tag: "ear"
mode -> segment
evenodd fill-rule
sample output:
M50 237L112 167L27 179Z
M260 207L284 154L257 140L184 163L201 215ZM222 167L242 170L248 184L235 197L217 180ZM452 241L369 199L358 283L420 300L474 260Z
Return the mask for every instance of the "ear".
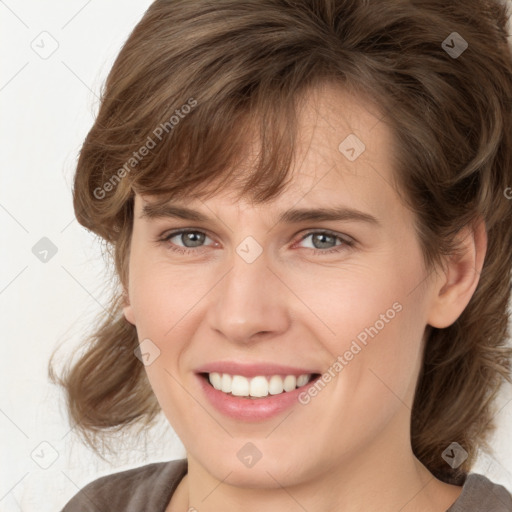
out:
M437 280L433 291L433 295L427 323L435 328L445 328L453 324L462 313L469 302L478 284L487 248L487 235L484 221L480 216L474 224L464 227L459 233L457 238L460 243L461 252L447 257L446 265L442 276Z
M131 306L128 293L126 289L124 287L123 292L123 312L124 316L128 322L134 325L135 325L135 318L132 306Z

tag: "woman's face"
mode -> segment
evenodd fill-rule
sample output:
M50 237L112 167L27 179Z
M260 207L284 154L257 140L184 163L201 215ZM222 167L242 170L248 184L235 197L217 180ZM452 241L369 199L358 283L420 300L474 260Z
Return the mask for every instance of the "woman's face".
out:
M136 196L129 266L127 319L136 325L147 374L164 413L185 446L190 464L197 464L215 478L238 486L273 487L296 484L347 467L394 463L409 453L409 425L413 396L421 361L421 340L432 309L432 280L425 270L411 212L402 205L392 185L391 132L367 104L339 90L325 86L321 94L310 96L301 120L299 153L294 170L294 182L276 200L259 206L234 199L229 189L209 200L184 198L168 204L198 212L193 220L170 215L177 210L151 211L152 196ZM307 210L338 210L337 218L328 219ZM303 385L306 375L321 376ZM218 390L208 382L207 372L217 374L211 377ZM176 233L186 228L190 235Z

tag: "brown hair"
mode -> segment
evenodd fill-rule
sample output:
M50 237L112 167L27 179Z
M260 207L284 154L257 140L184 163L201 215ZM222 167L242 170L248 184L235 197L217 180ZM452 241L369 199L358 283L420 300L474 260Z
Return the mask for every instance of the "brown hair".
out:
M460 228L483 216L488 233L488 248L478 287L466 309L452 325L442 330L428 326L423 367L419 377L412 414L411 433L413 451L420 461L439 479L458 484L473 464L478 447L488 448L487 439L493 428L493 401L504 379L509 379L511 349L507 347L507 307L511 290L512 244L512 204L504 192L512 183L512 58L507 42L505 6L497 1L406 0L389 2L357 0L157 0L151 5L122 48L102 89L99 113L81 148L74 184L74 209L79 222L104 240L110 249L121 284L126 284L135 192L161 195L163 201L180 194L196 194L207 189L213 194L228 184L255 201L264 202L277 196L285 188L293 159L299 101L310 88L330 81L375 103L393 131L396 180L406 203L415 216L417 234L428 270L443 262L442 257L455 251L455 236ZM102 432L135 424L149 425L160 410L140 361L133 355L138 343L135 327L126 321L121 310L122 290L119 286L107 314L84 344L84 353L57 378L50 364L50 377L65 387L69 412L83 438L94 448ZM260 149L251 173L243 176L237 170L247 156L246 143L249 128L259 135ZM454 470L440 457L443 450L455 440L470 453L463 465ZM461 55L452 55L447 50L460 42L456 32L469 44Z

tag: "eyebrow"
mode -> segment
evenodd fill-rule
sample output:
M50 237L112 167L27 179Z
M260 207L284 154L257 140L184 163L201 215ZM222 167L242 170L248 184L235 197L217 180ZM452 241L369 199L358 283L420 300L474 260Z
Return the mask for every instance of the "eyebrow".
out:
M327 208L324 207L320 208L314 208L292 209L283 212L276 223L286 223L290 224L308 221L358 221L380 226L380 223L377 218L368 213L345 207L337 207ZM176 218L199 222L208 222L212 219L206 215L198 211L183 206L179 206L167 203L162 205L152 204L146 204L143 208L140 218L154 219L159 218Z

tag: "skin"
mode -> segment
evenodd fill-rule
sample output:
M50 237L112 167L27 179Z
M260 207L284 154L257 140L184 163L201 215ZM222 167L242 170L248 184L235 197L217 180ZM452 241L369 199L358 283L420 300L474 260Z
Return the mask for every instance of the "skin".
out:
M276 199L265 205L254 205L246 199L238 200L231 189L205 200L190 197L178 204L199 210L212 218L206 223L169 218L148 219L141 217L142 207L153 198L136 194L124 317L136 326L140 341L149 338L160 349L160 356L145 370L164 413L186 448L189 468L167 508L167 512L184 512L191 506L200 512L227 511L358 511L378 509L382 512L446 511L463 489L437 480L412 454L409 431L412 402L421 362L421 349L426 325L445 328L458 318L475 292L487 245L485 229L481 221L461 232L464 255L446 259L444 268L430 273L424 268L420 246L414 231L414 219L392 187L391 132L374 106L331 85L310 92L301 116L299 145L292 184ZM195 367L223 359L242 361L270 361L326 371L365 327L371 326L397 301L403 308L307 405L296 405L278 416L262 422L246 423L222 416L207 401L194 376ZM351 220L275 224L279 213L293 207L336 206L353 207L377 217L379 226ZM350 133L354 132L367 148L353 163L340 153L338 145ZM249 235L261 245L263 253L250 265L236 253L236 247ZM321 228L355 240L355 245L330 254L320 253L343 243L335 238L301 237ZM178 228L193 228L207 234L202 246L178 235L165 242L154 241ZM263 453L257 464L248 469L237 457L237 451L250 441ZM171 251L172 243L198 252L182 254Z

